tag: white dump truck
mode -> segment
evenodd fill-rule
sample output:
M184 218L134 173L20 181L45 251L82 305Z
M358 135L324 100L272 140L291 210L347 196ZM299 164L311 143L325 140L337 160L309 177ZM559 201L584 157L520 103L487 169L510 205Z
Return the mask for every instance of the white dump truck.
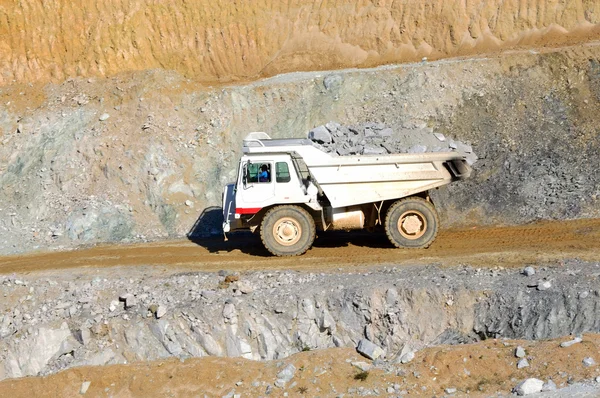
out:
M439 217L427 191L470 176L471 169L463 152L443 152L412 154L336 156L323 151L309 139L272 139L265 133L250 133L243 142L243 154L239 163L236 182L225 187L223 197L224 232L247 229L258 232L266 249L275 256L294 256L304 254L312 246L317 231L367 229L383 226L391 243L399 248L428 248L437 236Z

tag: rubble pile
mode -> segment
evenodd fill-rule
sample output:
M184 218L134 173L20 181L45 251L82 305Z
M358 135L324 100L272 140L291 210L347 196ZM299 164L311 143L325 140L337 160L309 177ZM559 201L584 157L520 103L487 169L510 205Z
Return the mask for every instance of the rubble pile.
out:
M469 164L473 164L477 158L470 144L457 141L443 135L424 125L413 125L395 129L388 127L382 123L368 122L359 125L345 126L331 120L326 124L314 128L308 134L308 138L321 146L327 153L334 153L341 156L358 155L376 155L409 153L413 154L431 152L462 152L466 154Z
M364 370L372 366L397 370L414 361L420 350L429 345L469 343L484 337L530 339L540 339L597 330L596 308L600 305L600 298L591 292L595 289L592 275L597 273L597 264L572 260L559 267L538 268L534 275L554 281L549 291L534 289L531 278L518 270L499 267L487 270L464 267L449 269L414 267L385 267L379 271L323 274L288 271L234 273L224 270L217 273L187 272L167 276L154 272L134 273L125 269L112 269L109 274L62 272L63 277L1 275L0 281L0 379L50 374L76 366L115 364L172 357L230 356L256 360L282 359L301 351L350 346L372 363L357 362L354 366ZM515 357L513 367L524 375L541 362L529 346L506 343L503 347ZM591 351L577 361L581 369L596 369L597 359ZM588 344L584 335L555 345L559 350L573 350L578 343ZM443 274L444 285L431 286L431 277ZM287 384L292 371L278 375L278 385ZM475 304L474 299L483 290L490 292L488 298ZM579 270L578 283L573 283L571 272L575 268ZM574 308L556 316L555 308ZM381 318L375 316L381 312L388 314ZM418 338L410 333L419 329Z

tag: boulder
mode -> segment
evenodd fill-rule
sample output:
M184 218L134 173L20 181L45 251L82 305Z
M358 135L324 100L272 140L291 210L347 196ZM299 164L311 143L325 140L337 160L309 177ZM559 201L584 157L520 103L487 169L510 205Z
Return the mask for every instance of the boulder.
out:
M324 126L318 126L309 132L308 138L318 143L323 144L327 144L332 142L332 138L331 134L328 129Z
M543 388L544 383L543 381L535 378L529 378L520 383L514 388L514 392L521 396L533 394L537 393L542 391L542 386Z
M358 344L356 350L362 355L369 359L374 360L382 356L384 352L383 349L370 341L366 339L361 339Z

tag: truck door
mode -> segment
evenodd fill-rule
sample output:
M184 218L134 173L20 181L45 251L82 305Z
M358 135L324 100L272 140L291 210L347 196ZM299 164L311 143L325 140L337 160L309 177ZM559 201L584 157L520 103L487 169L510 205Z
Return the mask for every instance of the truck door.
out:
M237 204L236 212L240 214L252 214L258 212L260 209L273 203L275 195L274 173L273 162L269 161L252 161L243 164L242 184L238 189L242 200Z

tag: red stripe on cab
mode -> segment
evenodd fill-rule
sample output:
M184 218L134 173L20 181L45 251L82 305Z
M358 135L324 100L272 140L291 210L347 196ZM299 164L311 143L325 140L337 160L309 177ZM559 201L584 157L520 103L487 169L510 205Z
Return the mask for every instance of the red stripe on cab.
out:
M238 214L255 214L259 212L262 208L236 208L235 213Z

